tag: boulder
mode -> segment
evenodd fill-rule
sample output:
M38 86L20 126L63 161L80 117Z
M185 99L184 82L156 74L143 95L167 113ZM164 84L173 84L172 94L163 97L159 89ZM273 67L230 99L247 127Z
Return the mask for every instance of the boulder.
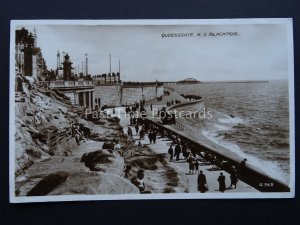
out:
M112 142L104 142L102 148L103 149L114 149L114 145L116 145Z
M100 125L104 125L105 123L105 121L95 120L97 121L94 121L95 124Z
M109 120L107 121L112 122L120 122L120 118L116 117L111 117L107 119Z
M107 194L111 195L116 194L140 194L139 189L129 181L117 175L111 173L93 172L75 172L70 174L70 175L66 181L51 192L50 191L49 195L79 195L77 194L84 195L92 195Z
M112 154L106 153L101 150L99 150L97 151L86 153L84 153L81 159L81 162L84 162L86 167L87 167L92 171L100 171L105 170L100 166L97 165L99 164L108 164L112 162L112 158L116 157Z
M28 192L27 196L42 196L46 195L53 190L67 179L69 175L69 173L62 171L54 173L53 173L45 177L35 186Z
M43 156L41 155L45 155L46 154L42 151L38 149L30 148L26 149L25 151L27 154L32 160L39 159Z
M89 127L83 126L81 123L80 126L80 131L83 132L83 133L85 137L89 137L91 134L91 129Z

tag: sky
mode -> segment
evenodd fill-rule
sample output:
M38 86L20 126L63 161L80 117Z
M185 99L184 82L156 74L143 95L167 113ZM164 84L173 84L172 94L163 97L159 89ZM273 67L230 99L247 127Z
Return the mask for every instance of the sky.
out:
M288 49L286 25L258 24L243 24L241 25L124 25L32 25L24 27L30 31L36 28L38 46L42 49L42 53L49 69L56 69L57 59L57 51L68 53L75 67L79 66L81 71L81 62L85 60L85 53L88 53L89 67L89 73L93 75L98 74L109 73L109 57L111 53L112 72L118 72L120 59L121 79L125 81L176 81L191 77L201 81L263 80L282 79L288 79ZM236 32L233 36L228 35L222 36L207 36L211 33L219 33L221 32ZM192 32L193 36L175 37L165 37L169 34L185 34ZM18 25L17 29L23 27Z

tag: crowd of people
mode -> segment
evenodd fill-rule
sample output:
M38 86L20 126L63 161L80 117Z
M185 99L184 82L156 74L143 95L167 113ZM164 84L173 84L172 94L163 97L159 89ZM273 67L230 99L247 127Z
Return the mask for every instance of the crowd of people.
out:
M199 167L200 163L209 161L214 164L212 169L219 170L227 166L226 161L222 160L215 155L211 153L201 151L199 152L196 146L192 144L187 143L181 140L178 136L173 136L173 142L175 142L175 148L172 143L168 149L169 159L170 162L176 162L180 160L180 156L182 155L184 159L188 164L189 172L188 174L194 174L198 175L197 183L198 187L198 191L203 192L207 192L208 188L206 177L201 169L199 173ZM239 177L245 168L247 159L245 159L240 162L237 169L235 165L232 165L228 170L230 177L230 186L226 187L226 178L222 171L217 180L219 184L219 189L217 189L221 192L225 192L226 189L236 189Z
M175 104L179 104L182 102L179 100L174 100L176 101L173 100L171 101L167 101L166 106L167 104L167 107L171 106Z
M133 117L132 121L130 122L130 126L128 126L127 131L127 136L133 138L134 134L133 135L133 130L135 130L135 135L138 136L139 136L139 140L144 140L147 134L149 140L149 144L154 144L156 143L157 135L157 130L150 126L146 123L145 124L143 119L139 117L137 118Z
M230 182L230 186L226 187L226 177L221 171L216 181L219 185L218 191L224 192L228 189L236 189L240 174L241 174L245 167L247 159L244 159L236 169L236 165L232 165L228 166L230 163L209 151L199 149L199 146L171 132L169 132L146 119L140 116L135 116L133 113L139 110L144 110L144 102L142 102L138 103L131 107L127 106L126 109L126 113L130 115L130 124L127 129L127 134L134 142L138 138L133 138L134 134L133 133L135 130L135 135L139 137L137 146L141 146L141 140L145 140L146 135L149 140L149 144L156 143L157 136L159 133L162 137L167 136L172 142L168 150L169 158L169 162L177 162L183 159L187 162L189 170L188 174L193 174L197 175L197 190L202 193L203 193L209 190L206 177L202 169L199 172L200 164L204 162L211 162L215 170L221 170L225 169L229 174ZM132 168L128 165L124 170L124 177L128 179L139 188L140 192L145 191L145 185L143 180L144 176L144 171L141 170L137 172L135 176L132 173ZM167 102L167 106L180 103L180 100L172 101ZM186 95L187 98L201 99L201 97L199 96ZM149 108L152 110L152 103ZM75 134L77 131L73 130ZM162 111L161 109L158 114Z
M198 95L186 94L181 94L181 96L185 98L191 100L189 101L194 100L198 100L202 99L202 97Z
M236 189L238 180L238 174L236 169L235 166L232 166L231 169L230 173L229 171L230 177L230 186L228 187L226 187L226 178L222 171L220 173L217 179L217 181L219 185L218 190L223 193L228 189ZM206 178L206 177L201 169L200 172L198 176L197 183L198 191L201 191L199 192L204 193L209 190ZM239 165L243 164L244 161L245 163L245 160L243 160L241 164Z

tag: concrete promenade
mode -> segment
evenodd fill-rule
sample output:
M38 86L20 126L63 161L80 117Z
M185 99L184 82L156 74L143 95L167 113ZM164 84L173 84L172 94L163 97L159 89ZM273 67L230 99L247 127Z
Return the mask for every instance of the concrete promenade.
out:
M141 141L141 144L146 146L151 150L152 154L165 154L165 159L168 163L168 165L176 171L179 171L185 174L188 183L189 189L189 193L198 193L197 186L197 180L198 174L189 174L189 165L183 157L181 153L180 160L176 162L174 158L172 162L169 162L169 158L170 156L167 152L169 147L172 142L169 138L161 138L158 136L155 144L150 144L147 134L144 140L139 139L139 135L136 134L132 125L131 128L133 131L133 138L137 141ZM208 189L207 193L219 193L219 185L217 180L221 171L226 178L226 189L225 193L248 192L258 192L257 190L242 181L238 181L236 189L229 188L230 184L230 176L227 172L216 167L210 163L202 159L199 166L199 172L201 169L206 176L209 191ZM129 125L130 125L130 121L129 116L125 116L124 109L116 108L116 114L113 114L111 108L106 111L112 116L120 116L120 124L123 128L126 132ZM147 176L147 171L145 171L145 176ZM122 112L119 115L118 112Z

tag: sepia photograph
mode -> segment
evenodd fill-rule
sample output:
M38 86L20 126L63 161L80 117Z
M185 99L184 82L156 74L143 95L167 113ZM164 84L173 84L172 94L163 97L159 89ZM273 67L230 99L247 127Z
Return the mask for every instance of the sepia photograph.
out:
M110 200L147 199L225 199L268 198L293 198L295 194L294 72L292 19L233 19L211 20L12 20L10 30L10 116L9 120L10 188L10 203L30 202Z

